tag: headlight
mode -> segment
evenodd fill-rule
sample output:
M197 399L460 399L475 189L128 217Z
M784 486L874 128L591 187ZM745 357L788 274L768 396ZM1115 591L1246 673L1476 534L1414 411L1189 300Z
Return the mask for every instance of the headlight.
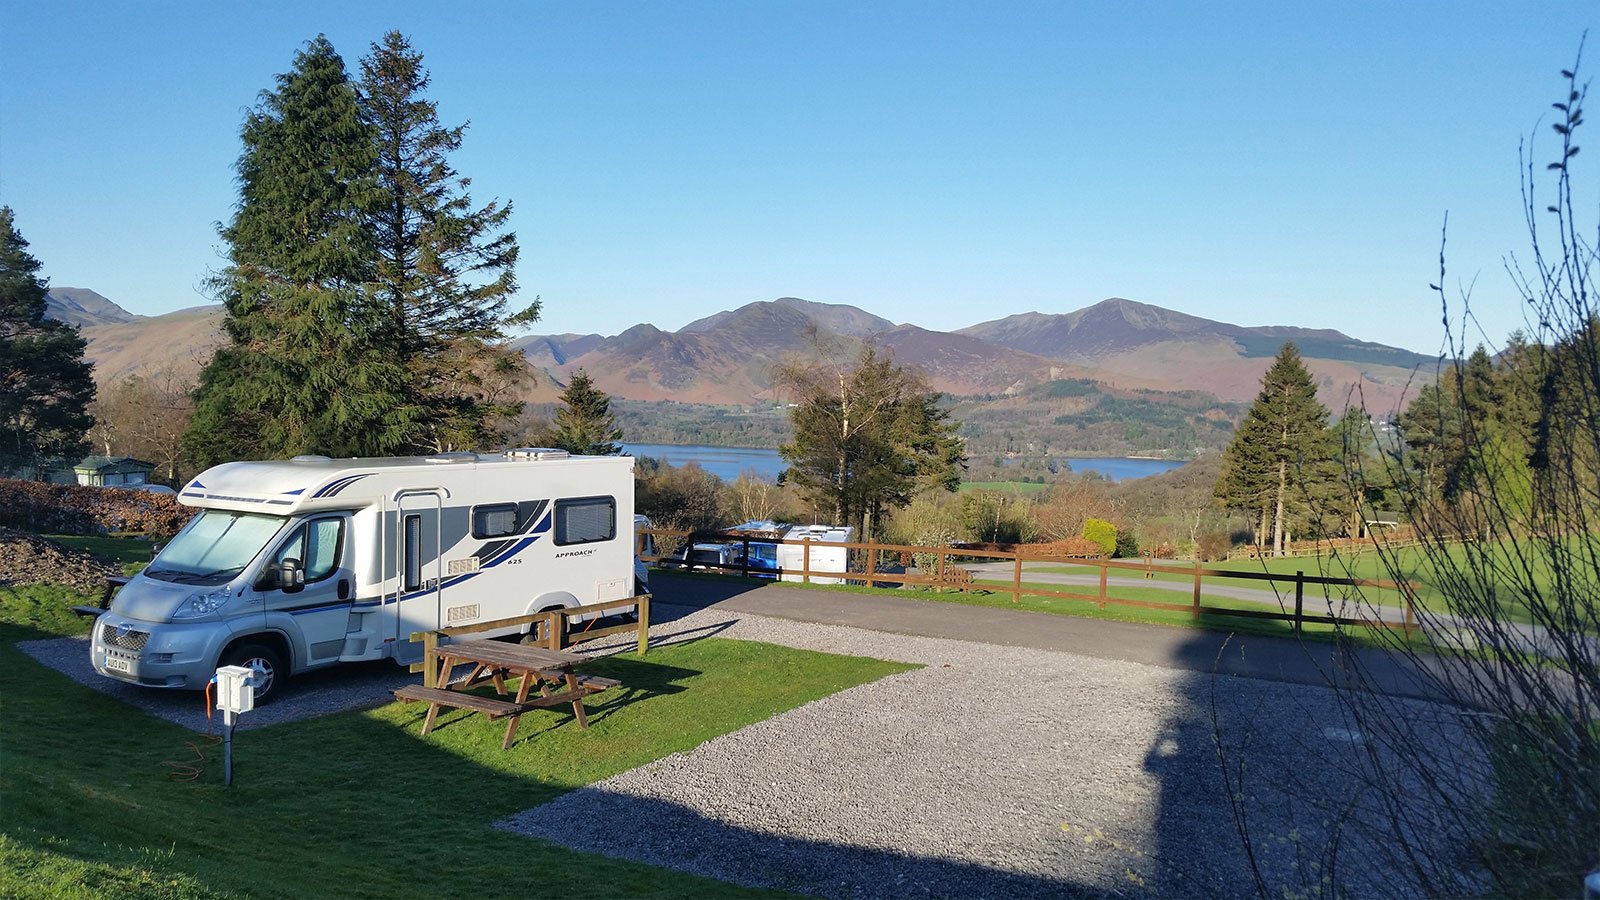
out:
M173 618L192 618L208 615L214 612L224 605L230 598L230 594L225 588L213 591L197 594L184 601L173 613Z

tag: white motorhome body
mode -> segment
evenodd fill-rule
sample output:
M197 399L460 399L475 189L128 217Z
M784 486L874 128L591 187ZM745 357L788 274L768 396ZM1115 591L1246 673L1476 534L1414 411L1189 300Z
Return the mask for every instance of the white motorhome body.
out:
M219 664L245 664L258 670L257 687L290 674L343 662L390 659L407 664L421 660L421 645L408 640L412 633L636 596L633 514L632 458L582 457L551 450L525 449L492 454L452 453L429 457L346 459L302 457L287 461L227 463L207 470L183 488L178 500L200 511L143 571L122 588L92 629L91 656L95 670L109 677L154 687L202 688ZM484 634L527 631L522 625Z

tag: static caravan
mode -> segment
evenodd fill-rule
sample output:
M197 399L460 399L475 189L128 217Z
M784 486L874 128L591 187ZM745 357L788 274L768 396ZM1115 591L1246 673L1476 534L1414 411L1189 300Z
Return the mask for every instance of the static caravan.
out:
M783 543L776 545L777 565L782 571L780 578L784 581L803 581L802 570L808 565L810 572L833 572L844 573L848 571L849 551L843 544L853 541L854 529L850 527L814 525L794 525L783 531ZM843 584L847 580L842 577L819 577L812 575L809 580L815 584Z
M290 675L339 663L388 659L404 665L420 661L422 649L408 637L416 632L634 597L644 592L634 555L633 458L572 456L560 450L525 448L497 454L452 453L423 457L335 459L308 455L286 461L232 462L208 469L181 489L179 501L200 511L143 571L122 588L92 629L91 660L96 672L113 679L153 687L200 689L219 665L242 665L254 669L257 698L265 699Z

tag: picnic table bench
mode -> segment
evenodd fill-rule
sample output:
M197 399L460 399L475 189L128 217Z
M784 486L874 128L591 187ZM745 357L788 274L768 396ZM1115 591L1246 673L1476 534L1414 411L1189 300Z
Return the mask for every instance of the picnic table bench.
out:
M392 692L402 702L420 701L430 704L421 734L429 735L441 707L460 708L482 713L491 719L509 718L502 748L509 749L514 740L521 715L534 709L555 707L570 703L580 727L588 728L583 697L618 686L620 681L591 675L578 675L572 667L585 659L573 653L491 640L469 640L432 647L423 666L438 666L435 687L409 684ZM473 665L466 679L451 683L450 674L458 665ZM472 688L492 682L500 698L471 693ZM513 699L507 701L507 681L521 679ZM537 685L540 695L530 697L531 689Z

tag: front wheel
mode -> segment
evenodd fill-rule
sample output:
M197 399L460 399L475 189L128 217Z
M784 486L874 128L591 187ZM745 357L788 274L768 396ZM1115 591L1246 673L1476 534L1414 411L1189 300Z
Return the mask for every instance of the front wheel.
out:
M243 666L253 672L254 695L256 704L263 704L276 695L288 677L288 672L281 656L276 650L263 644L245 643L232 648L221 660L221 665Z

